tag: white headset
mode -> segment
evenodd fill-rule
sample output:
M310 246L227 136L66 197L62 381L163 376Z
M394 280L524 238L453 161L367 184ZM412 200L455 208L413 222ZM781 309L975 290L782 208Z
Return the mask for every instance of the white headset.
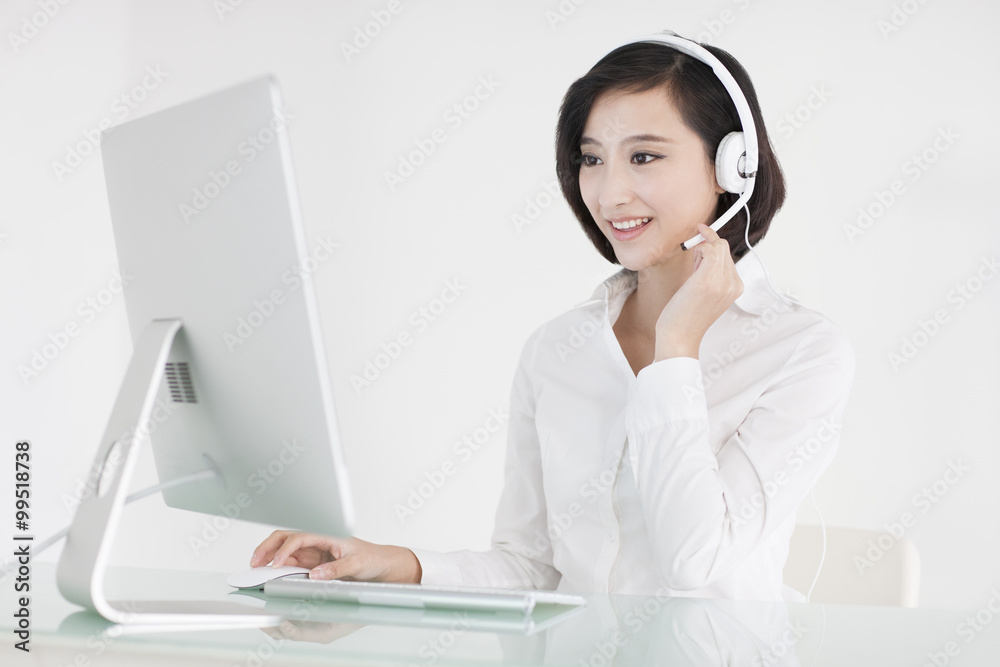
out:
M696 42L682 37L670 30L619 43L616 49L630 44L647 42L664 44L693 57L711 66L715 74L724 86L735 105L743 131L730 133L723 137L716 151L715 171L718 184L728 192L741 195L737 201L709 227L716 231L733 218L740 208L747 208L747 221L745 232L747 249L760 261L749 242L749 211L747 203L753 192L758 164L758 148L756 128L749 105L734 78L722 63L713 54ZM822 527L822 553L818 569L806 597L808 601L824 564L826 549L826 539L825 524L811 489L810 494ZM682 250L687 250L706 239L699 234L681 244ZM798 304L795 300L785 296L774 288L761 262L768 284L776 295L789 303Z

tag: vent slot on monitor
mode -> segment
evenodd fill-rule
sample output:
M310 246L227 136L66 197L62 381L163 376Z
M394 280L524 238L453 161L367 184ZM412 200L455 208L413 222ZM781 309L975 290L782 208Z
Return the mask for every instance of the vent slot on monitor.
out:
M173 402L180 403L198 403L194 390L187 362L166 362L165 372L168 386Z

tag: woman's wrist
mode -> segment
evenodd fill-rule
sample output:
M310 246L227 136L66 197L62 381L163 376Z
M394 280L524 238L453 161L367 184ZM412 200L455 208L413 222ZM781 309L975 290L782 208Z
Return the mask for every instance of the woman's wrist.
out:
M421 583L422 577L422 569L419 560L416 556L410 549L403 547L396 547L398 551L397 567L395 573L398 577L400 583Z
M663 334L665 335L657 335L654 350L654 362L677 357L687 357L698 359L700 344L701 341L694 341Z

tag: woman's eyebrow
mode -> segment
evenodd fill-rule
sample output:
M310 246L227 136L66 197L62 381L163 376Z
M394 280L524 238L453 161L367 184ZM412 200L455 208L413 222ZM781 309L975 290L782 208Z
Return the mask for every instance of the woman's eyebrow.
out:
M676 140L651 134L638 134L626 138L621 142L624 144L631 144L643 142L676 143ZM589 144L599 146L602 144L592 137L582 136L580 143L581 146Z

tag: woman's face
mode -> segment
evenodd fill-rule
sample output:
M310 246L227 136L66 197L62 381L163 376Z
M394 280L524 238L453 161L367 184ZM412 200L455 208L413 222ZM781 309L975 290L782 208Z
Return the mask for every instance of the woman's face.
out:
M579 179L582 197L596 223L613 247L617 258L623 267L635 270L666 262L681 253L680 244L697 234L697 224L714 222L718 194L724 192L716 183L714 168L698 135L684 124L674 104L661 88L640 93L605 93L598 98L592 108L581 139L582 162ZM611 222L650 219L631 229L616 230Z

